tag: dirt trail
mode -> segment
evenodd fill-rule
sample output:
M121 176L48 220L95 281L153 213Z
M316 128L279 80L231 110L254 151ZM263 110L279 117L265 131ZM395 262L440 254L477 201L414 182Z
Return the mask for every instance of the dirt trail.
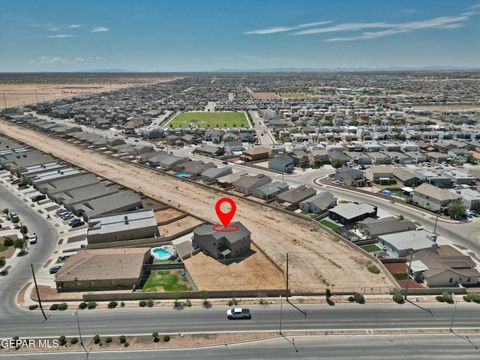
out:
M243 222L252 233L252 238L257 246L262 250L279 266L285 271L287 251L290 259L289 273L290 289L298 291L322 291L328 287L341 291L353 288L382 288L382 292L394 286L384 274L373 274L366 269L369 259L359 251L353 249L321 228L312 229L310 223L296 217L232 195L237 204L237 212L234 220ZM146 195L212 222L217 222L214 206L219 197L225 196L220 192L204 188L196 184L180 180L146 168L141 168L90 149L80 148L60 139L29 129L20 127L5 121L0 121L0 132L71 163L130 188L142 192Z

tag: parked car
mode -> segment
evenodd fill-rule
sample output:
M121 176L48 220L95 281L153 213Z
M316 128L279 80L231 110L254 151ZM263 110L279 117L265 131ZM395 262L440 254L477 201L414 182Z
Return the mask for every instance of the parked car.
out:
M46 199L46 195L42 194L41 194L31 197L31 201L34 202L38 202L42 200L45 200Z
M227 311L227 318L230 319L251 319L251 314L249 309L241 308L232 308Z
M33 245L37 243L38 239L37 235L34 233L32 233L34 234L29 237L29 241L30 245Z
M74 219L69 222L69 226L72 226L70 227L75 228L81 226L85 224L85 222L78 218L76 218Z
M228 165L228 161L224 161L221 163Z
M12 186L13 185L20 183L21 179L19 178L13 178L11 182Z
M68 220L73 218L75 216L70 212L68 212L61 215L62 220Z
M59 216L63 214L68 212L69 211L63 208L60 208L56 210L56 212Z
M51 274L55 274L61 269L61 265L56 265L54 266L49 269L49 273Z

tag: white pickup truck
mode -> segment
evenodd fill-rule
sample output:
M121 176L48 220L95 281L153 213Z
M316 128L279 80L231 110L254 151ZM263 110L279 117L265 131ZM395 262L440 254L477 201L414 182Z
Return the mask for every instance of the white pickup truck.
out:
M250 309L238 308L232 308L227 311L227 318L230 319L251 319Z

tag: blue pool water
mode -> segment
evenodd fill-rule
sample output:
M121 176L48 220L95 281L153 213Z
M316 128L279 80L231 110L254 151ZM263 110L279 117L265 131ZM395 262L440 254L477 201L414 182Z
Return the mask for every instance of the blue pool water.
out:
M167 260L169 259L176 254L176 253L175 249L171 246L168 245L164 246L151 249L151 255L160 260Z

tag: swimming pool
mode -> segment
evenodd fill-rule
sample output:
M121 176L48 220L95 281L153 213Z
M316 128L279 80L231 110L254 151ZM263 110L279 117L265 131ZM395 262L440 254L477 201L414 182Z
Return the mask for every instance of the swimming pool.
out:
M151 255L156 259L161 260L168 260L176 256L178 254L177 253L173 246L169 245L159 246L161 247L152 248L150 251Z

